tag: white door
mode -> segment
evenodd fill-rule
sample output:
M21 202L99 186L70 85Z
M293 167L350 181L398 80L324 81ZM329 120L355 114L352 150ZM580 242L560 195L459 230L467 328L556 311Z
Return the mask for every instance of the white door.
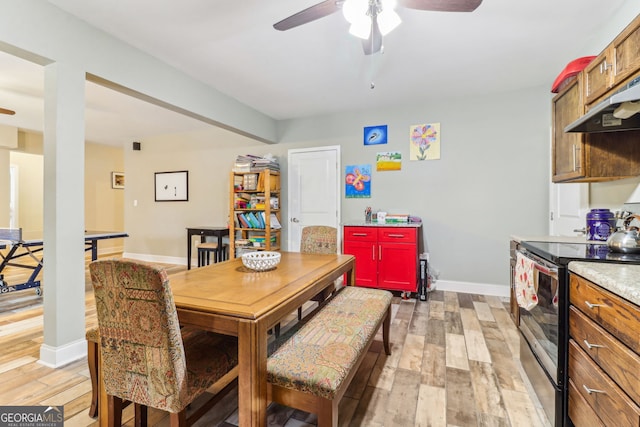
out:
M308 225L325 225L339 228L340 220L340 146L328 146L305 149L293 149L288 151L288 251L298 252L300 248L300 237L301 229ZM342 233L338 232L338 248L341 248L340 239Z
M589 209L589 185L585 183L569 183L557 184L551 183L550 192L550 216L549 227L550 235L557 236L582 236L586 234L586 215ZM584 229L584 232L576 231Z

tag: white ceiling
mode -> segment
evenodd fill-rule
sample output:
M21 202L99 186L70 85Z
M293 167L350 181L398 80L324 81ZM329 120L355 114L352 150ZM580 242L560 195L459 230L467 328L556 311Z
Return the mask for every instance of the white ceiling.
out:
M564 65L575 57L599 52L583 52L584 47L598 43L590 39L622 4L625 0L518 0L486 0L473 13L449 13L399 9L403 24L384 38L384 53L365 57L359 40L348 34L348 25L340 12L285 32L275 31L272 24L321 0L92 0L48 0L53 4L98 28L160 59L277 120L353 110L390 107L415 103L433 102L444 97L461 97L466 94L478 95L551 84ZM146 136L207 129L211 126L173 112L167 111L94 84L87 82L87 140L117 145ZM0 115L0 123L31 130L41 130L43 72L37 65L0 53L0 106L17 111L15 116Z

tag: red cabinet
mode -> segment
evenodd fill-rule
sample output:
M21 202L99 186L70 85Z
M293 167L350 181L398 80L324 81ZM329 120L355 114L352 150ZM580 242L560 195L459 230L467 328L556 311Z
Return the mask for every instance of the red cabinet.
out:
M418 255L419 251L418 240L419 227L379 226L344 226L343 253L354 255L356 259L356 286L370 287L409 292L417 292Z

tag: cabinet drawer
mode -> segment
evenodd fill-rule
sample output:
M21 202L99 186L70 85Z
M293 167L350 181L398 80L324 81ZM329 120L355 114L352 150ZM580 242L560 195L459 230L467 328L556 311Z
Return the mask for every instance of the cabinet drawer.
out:
M344 227L344 240L355 241L371 241L373 242L377 241L377 229L373 227Z
M415 243L417 240L417 235L416 228L385 227L383 227L378 229L378 238L379 242L411 243Z
M569 340L569 376L574 383L577 391L598 416L605 425L624 427L638 427L640 423L640 409L591 359L573 340Z
M604 424L600 420L597 415L580 393L571 379L569 379L568 386L568 413L569 417L575 426L583 426L604 427Z
M571 305L569 316L569 327L570 335L583 350L634 400L636 404L640 404L640 357L595 323Z
M640 353L640 331L637 326L640 322L640 307L635 305L573 273L570 279L570 302L618 339L637 353Z

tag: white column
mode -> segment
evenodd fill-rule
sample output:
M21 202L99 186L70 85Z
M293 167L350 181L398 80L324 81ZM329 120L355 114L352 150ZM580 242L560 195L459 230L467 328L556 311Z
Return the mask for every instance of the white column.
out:
M0 228L4 227L5 228L9 227L10 183L10 151L5 148L0 148Z
M63 366L86 355L85 332L85 274L84 251L84 146L85 72L71 65L58 62L45 67L44 128L44 272L43 276L44 312L44 341L40 350L40 363L54 367Z

